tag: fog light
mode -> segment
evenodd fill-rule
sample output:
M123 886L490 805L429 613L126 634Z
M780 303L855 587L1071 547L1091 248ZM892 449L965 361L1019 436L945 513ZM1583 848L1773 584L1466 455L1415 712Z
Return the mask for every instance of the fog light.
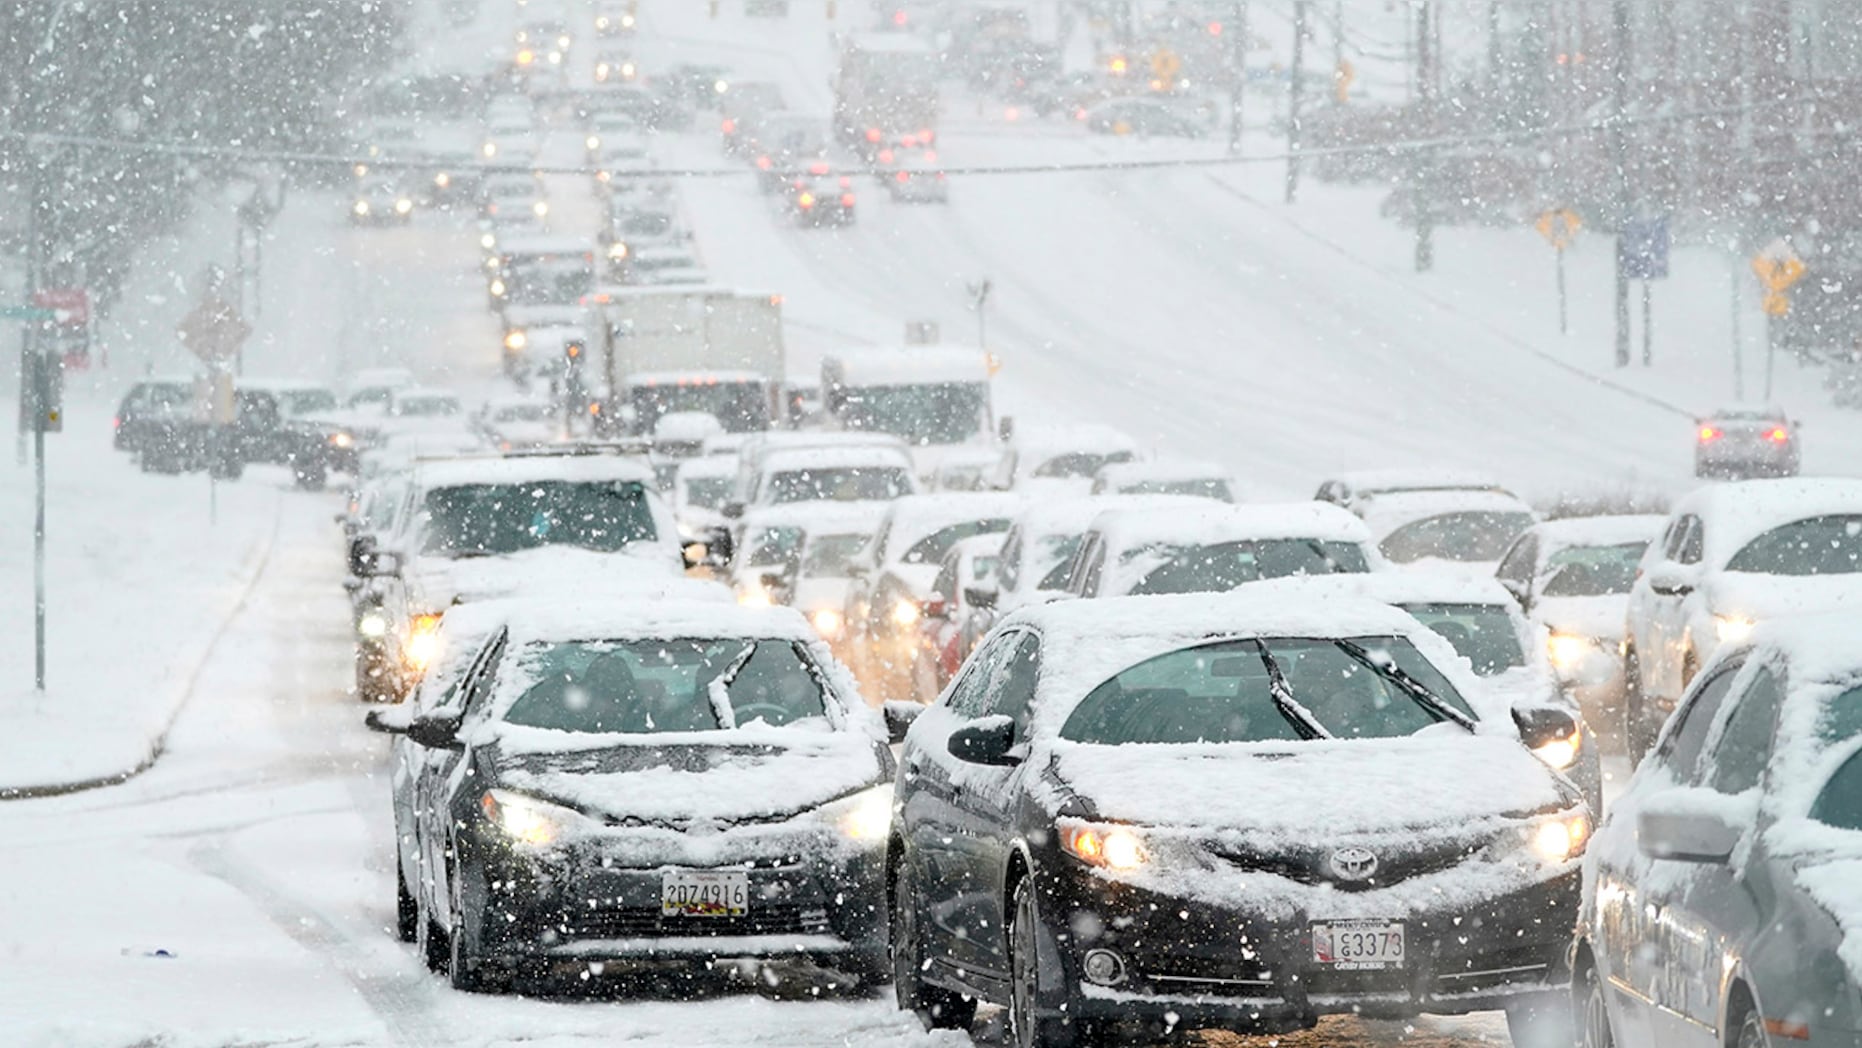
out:
M1086 954L1083 961L1083 974L1088 981L1103 986L1117 985L1125 980L1125 964L1119 955L1109 950L1101 949L1093 949Z

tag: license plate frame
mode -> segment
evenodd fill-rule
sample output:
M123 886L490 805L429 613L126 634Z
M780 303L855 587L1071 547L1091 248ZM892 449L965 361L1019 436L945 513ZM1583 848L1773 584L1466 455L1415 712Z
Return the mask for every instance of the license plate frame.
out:
M1361 971L1399 969L1406 967L1407 937L1404 921L1371 918L1316 921L1310 925L1314 964L1329 971Z
M743 870L700 870L669 868L661 872L660 911L662 918L698 919L746 917L750 908L749 873Z

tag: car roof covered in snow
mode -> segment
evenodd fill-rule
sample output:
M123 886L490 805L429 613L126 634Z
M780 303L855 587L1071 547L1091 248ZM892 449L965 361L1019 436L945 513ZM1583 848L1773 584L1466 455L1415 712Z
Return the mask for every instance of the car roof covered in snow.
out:
M674 411L662 415L654 426L655 439L670 440L701 440L724 429L715 415L700 411Z
M1370 536L1363 522L1338 506L1315 502L1233 505L1204 499L1186 498L1186 504L1152 508L1121 508L1104 511L1092 522L1092 530L1101 534L1113 554L1153 544L1202 545L1258 539L1298 538L1370 544Z
M1372 496L1359 503L1359 512L1373 535L1380 541L1401 527L1417 521L1453 513L1522 514L1537 517L1531 506L1511 494L1490 490L1457 489L1453 490L1406 490Z
M420 462L417 466L417 480L423 489L457 486L516 484L550 481L578 482L635 481L651 486L655 480L651 467L637 459L620 455L592 454L588 455L539 455L466 457Z
M1210 461L1167 457L1106 464L1099 471L1096 479L1115 491L1124 485L1148 481L1183 481L1216 480L1233 482L1233 474L1218 464Z
M1009 443L1027 460L1033 462L1056 455L1080 452L1097 453L1138 452L1138 442L1128 434L1113 426L1097 423L1083 423L1070 425L1027 425L1018 427Z
M512 643L559 642L578 640L712 638L770 638L805 643L818 638L801 613L785 607L745 607L733 601L694 600L677 596L670 599L565 600L517 598L500 603L501 625L509 628Z
M1511 494L1496 478L1474 471L1421 468L1394 468L1343 472L1332 479L1347 486L1354 498L1369 495L1413 491L1492 491Z
M970 521L1003 520L1005 534L1008 524L1027 504L1026 497L1018 493L958 491L906 496L888 503L885 523L886 543L883 558L894 560L922 539L944 528Z
M1705 486L1680 500L1672 509L1671 520L1694 513L1703 519L1704 563L1715 566L1724 564L1750 541L1778 526L1825 515L1862 515L1862 479L1830 478L1793 478L1743 481Z
M1652 542L1659 537L1665 527L1667 518L1659 515L1605 515L1601 516L1565 518L1543 521L1534 526L1527 534L1535 535L1541 540L1540 557L1557 550L1574 548L1623 545Z
M910 346L839 351L823 359L824 383L850 387L877 387L932 383L986 384L990 378L986 353L973 347L916 345Z
M797 448L769 452L762 460L761 470L765 474L836 469L897 467L911 472L912 460L902 449L881 445L838 446Z
M726 455L709 455L682 460L677 467L678 479L725 477L732 477L737 473L738 463L734 456Z
M1517 604L1493 577L1439 572L1378 571L1367 573L1347 573L1279 578L1250 583L1250 590L1272 591L1279 588L1293 594L1309 594L1313 597L1349 597L1373 600L1395 605L1440 604L1502 606L1511 614L1518 614Z
M596 247L592 237L564 234L521 234L501 239L496 248L500 255L556 255L593 254Z
M859 533L870 535L877 530L891 503L874 501L846 502L820 500L760 507L747 512L741 520L745 532L762 527L794 527L811 534Z

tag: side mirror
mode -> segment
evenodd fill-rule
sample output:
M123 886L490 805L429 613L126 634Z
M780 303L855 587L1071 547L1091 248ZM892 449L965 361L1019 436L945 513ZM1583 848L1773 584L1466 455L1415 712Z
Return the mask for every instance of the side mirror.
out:
M1014 744L1014 721L1008 717L997 715L980 719L959 729L949 737L947 748L952 755L968 763L997 766L1014 766L1020 761L1008 753Z
M401 710L385 710L378 709L368 711L365 715L364 724L370 731L394 735L404 735L409 733L410 724Z
M882 710L888 734L889 745L902 743L911 726L925 707L916 702L900 701L888 701L883 704Z
M730 520L739 520L745 515L746 507L741 501L731 501L724 504L720 510L722 516Z
M963 592L965 603L975 610L994 610L997 604L998 592L994 586L966 586Z
M402 573L404 562L401 554L397 552L369 552L363 558L361 578L399 577Z
M1004 416L998 420L997 429L998 437L1004 444L1012 440L1015 430L1014 418L1010 416Z
M413 719L405 732L410 740L424 747L436 749L462 749L462 743L456 738L461 722L455 717L441 717L429 715Z
M1722 864L1728 862L1744 832L1743 820L1727 806L1730 798L1704 788L1667 790L1651 797L1638 814L1637 841L1641 852L1653 859L1704 864Z
M1548 744L1573 739L1580 730L1577 718L1567 710L1552 706L1520 706L1512 709L1512 717L1518 729L1522 742L1530 749L1536 750Z
M1693 591L1693 574L1684 567L1669 562L1658 566L1651 570L1649 576L1649 584L1652 592L1666 596L1685 596Z

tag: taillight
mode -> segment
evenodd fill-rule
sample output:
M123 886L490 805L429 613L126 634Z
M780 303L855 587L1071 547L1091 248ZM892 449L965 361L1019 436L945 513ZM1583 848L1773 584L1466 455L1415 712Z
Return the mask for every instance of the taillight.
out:
M1698 438L1701 444L1709 443L1717 439L1722 435L1722 431L1716 427L1704 426L1699 429Z
M879 143L882 139L882 134L879 128L868 128L865 133L866 140L870 143Z
M910 173L901 169L895 176L897 181L901 183L905 183L909 181L910 177Z
M840 200L842 208L852 208L855 203L855 198L853 194L849 193L841 196Z
M756 165L760 170L767 171L771 169L772 163L768 155L757 157Z
M120 429L122 424L122 420L120 416L113 416L112 421L112 426L113 430Z
M1786 429L1782 427L1775 427L1767 432L1766 438L1775 443L1786 443L1789 439L1789 435Z
M721 122L721 131L725 134L731 134L735 132L736 124L735 119L727 118Z
M852 183L851 177L843 176L839 180L839 184L843 189L851 187Z

